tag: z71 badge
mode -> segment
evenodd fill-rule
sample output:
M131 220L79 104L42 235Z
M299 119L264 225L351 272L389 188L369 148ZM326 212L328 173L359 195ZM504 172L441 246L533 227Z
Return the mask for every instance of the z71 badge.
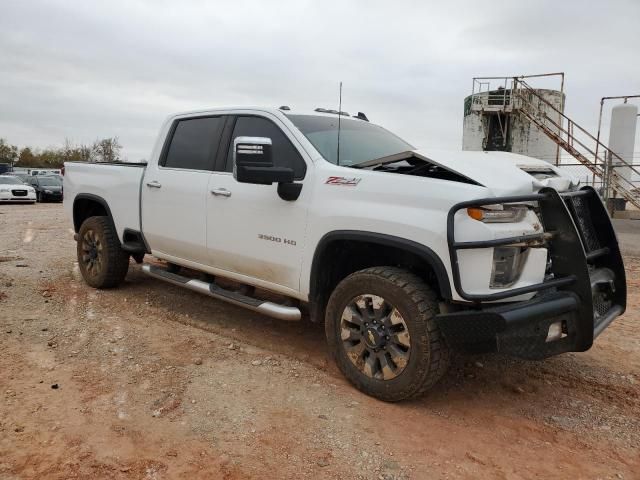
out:
M325 183L326 184L334 185L349 186L356 186L360 182L361 178L353 177L329 176Z

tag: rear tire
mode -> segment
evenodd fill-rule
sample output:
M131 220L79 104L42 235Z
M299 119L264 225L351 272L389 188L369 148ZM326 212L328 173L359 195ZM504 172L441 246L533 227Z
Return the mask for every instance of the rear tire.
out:
M83 222L78 232L77 253L79 267L85 282L94 288L103 289L116 287L123 281L127 273L129 265L129 254L123 250L114 228L107 216L92 216Z
M419 277L405 270L394 267L373 267L353 273L340 282L331 295L326 310L325 326L329 349L342 373L357 388L367 394L382 400L392 402L418 397L432 387L446 372L449 365L450 351L434 319L439 310L436 293Z

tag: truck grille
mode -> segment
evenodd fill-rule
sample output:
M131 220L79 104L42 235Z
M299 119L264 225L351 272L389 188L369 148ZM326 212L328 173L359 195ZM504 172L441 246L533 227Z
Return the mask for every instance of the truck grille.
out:
M613 304L611 299L607 298L607 296L599 292L593 296L593 300L594 314L595 317L601 317L605 315L611 308Z
M577 227L587 253L600 249L600 243L594 226L592 221L591 216L585 197L578 196L566 197L565 202Z
M21 190L15 189L17 190L12 190L13 197L14 196L27 196L27 190Z

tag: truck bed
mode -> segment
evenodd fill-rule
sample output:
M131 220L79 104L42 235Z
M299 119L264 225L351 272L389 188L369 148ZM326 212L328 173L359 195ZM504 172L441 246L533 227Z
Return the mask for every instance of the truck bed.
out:
M141 183L147 163L101 162L65 162L64 184L65 208L68 214L72 215L73 205L73 200L77 198L93 198L98 197L103 200L110 210L120 241L126 228L141 232L139 204Z

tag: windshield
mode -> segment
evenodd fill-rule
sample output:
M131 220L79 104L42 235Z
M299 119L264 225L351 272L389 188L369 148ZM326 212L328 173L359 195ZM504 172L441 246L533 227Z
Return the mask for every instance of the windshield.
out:
M44 186L60 186L61 184L60 180L54 177L39 177L38 180L39 185Z
M340 165L348 166L410 150L415 150L413 146L381 127L364 121L341 117L340 128ZM337 164L338 117L333 117L314 115L286 115L305 136L328 162Z
M24 181L23 183L19 178L11 176L0 176L0 184L19 185L24 185Z

